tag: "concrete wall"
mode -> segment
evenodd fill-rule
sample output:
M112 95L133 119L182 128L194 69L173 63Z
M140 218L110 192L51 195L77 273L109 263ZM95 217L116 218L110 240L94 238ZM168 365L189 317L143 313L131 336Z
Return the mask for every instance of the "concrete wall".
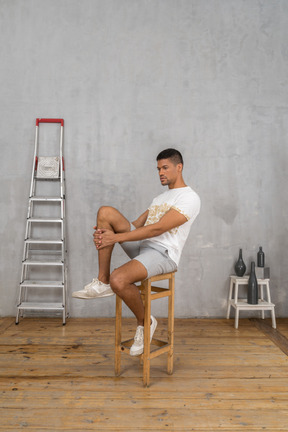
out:
M229 278L241 246L247 267L256 256L259 245L263 246L271 273L272 298L276 304L276 316L288 316L287 217L288 47L288 0L4 0L0 0L0 39L1 55L0 78L1 211L0 222L1 240L0 315L14 315L17 299L34 142L35 118L40 117L61 117L65 119L65 146L69 265L69 294L91 280L97 274L97 258L91 236L97 209L102 203L118 207L129 218L135 218L146 209L154 195L162 191L157 175L155 157L160 150L172 146L178 147L185 157L184 179L201 195L202 209L185 247L177 276L176 317L225 317ZM75 316L114 316L114 298L88 302L70 298L70 315ZM113 260L113 268L127 259L118 245ZM160 316L165 310L158 304L154 312Z

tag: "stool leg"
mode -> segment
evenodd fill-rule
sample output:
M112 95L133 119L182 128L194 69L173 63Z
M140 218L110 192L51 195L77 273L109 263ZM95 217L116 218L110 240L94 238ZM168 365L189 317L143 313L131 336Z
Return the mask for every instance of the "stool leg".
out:
M144 299L145 307L144 330L144 343L143 364L143 384L148 387L150 383L150 332L151 310L151 281L152 280L148 279L144 281Z
M121 338L122 316L122 300L117 294L116 299L116 310L115 331L115 375L118 376L120 375L121 361Z
M238 301L238 291L239 285L237 280L234 285L235 285L234 299L235 303L236 305Z
M259 284L260 296L260 300L262 301L264 300L263 285L261 284ZM265 311L263 310L262 309L261 314L262 319L265 319Z
M270 289L269 284L269 280L268 282L267 280L266 285L267 299L270 304L271 302Z
M236 306L235 315L235 329L238 329L239 319L239 310Z
M227 312L226 318L229 319L230 317L231 302L232 298L233 288L233 282L231 278L230 282L229 295L228 299Z
M271 310L272 326L275 330L276 328L276 324L275 311L274 306ZM266 282L267 298L268 302L271 303L271 299L270 290L269 281Z
M276 329L276 322L275 313L274 306L272 310L271 308L272 325L273 328Z
M173 371L173 367L174 345L174 296L175 282L175 278L174 273L171 278L170 280L169 278L169 289L171 292L168 302L168 343L170 347L168 354L167 365L167 373L172 375Z

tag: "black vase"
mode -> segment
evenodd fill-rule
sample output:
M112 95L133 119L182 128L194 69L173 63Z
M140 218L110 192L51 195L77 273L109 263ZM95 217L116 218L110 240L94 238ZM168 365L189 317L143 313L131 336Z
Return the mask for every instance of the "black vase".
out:
M262 249L262 247L259 247L259 250L257 254L257 266L260 267L265 267L265 255Z
M240 249L239 252L239 256L238 260L235 264L234 269L237 276L240 277L244 276L246 270L246 266L243 260L242 255L242 249Z
M248 291L247 300L248 304L258 304L258 284L255 272L255 262L252 262L251 265L251 270L248 282Z

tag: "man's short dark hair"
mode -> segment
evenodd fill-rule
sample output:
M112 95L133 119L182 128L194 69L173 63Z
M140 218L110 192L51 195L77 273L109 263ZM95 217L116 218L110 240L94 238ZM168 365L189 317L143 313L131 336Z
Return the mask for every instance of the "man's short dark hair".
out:
M159 153L156 160L158 161L164 159L169 159L176 165L180 163L183 165L184 165L183 160L181 153L177 150L172 148L169 148L164 150Z

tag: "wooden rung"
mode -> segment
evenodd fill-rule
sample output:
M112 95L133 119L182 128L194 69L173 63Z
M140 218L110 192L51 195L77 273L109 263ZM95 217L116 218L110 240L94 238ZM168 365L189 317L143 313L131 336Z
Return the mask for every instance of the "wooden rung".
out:
M151 346L152 344L160 347L164 346L168 344L168 342L153 338L152 337ZM131 339L121 342L121 349L123 352L122 348L130 348L132 345L134 341L134 339Z
M128 339L130 340L123 341L121 342L121 346L129 348L133 345L134 339Z
M121 342L120 346L120 350L123 352L129 353L130 352L130 348L132 345L134 341L134 339L131 339ZM158 339L152 338L151 345L156 345L154 346L162 347L168 345L168 342L163 341Z
M171 295L171 291L167 290L165 290L165 292L154 293L152 294L151 292L151 301L157 299L161 298L170 297ZM141 297L143 301L145 299L145 295L144 293L142 294L141 292Z
M151 286L151 292L166 292L171 290L168 288L153 286ZM146 288L142 287L139 287L141 291L142 291Z
M151 353L150 351L150 359L152 359L161 355L170 351L171 347L170 345L167 345L152 351Z
M168 344L168 342L162 341L161 340L152 338L151 344L161 347L164 346Z
M167 288L157 287L151 287L151 293L156 292L171 292L171 290Z
M130 348L126 346L124 346L121 344L120 348L121 352L124 352L128 354L130 353Z
M167 292L163 292L155 293L151 294L151 300L162 298L169 297L171 296L171 291L167 290L165 291Z

